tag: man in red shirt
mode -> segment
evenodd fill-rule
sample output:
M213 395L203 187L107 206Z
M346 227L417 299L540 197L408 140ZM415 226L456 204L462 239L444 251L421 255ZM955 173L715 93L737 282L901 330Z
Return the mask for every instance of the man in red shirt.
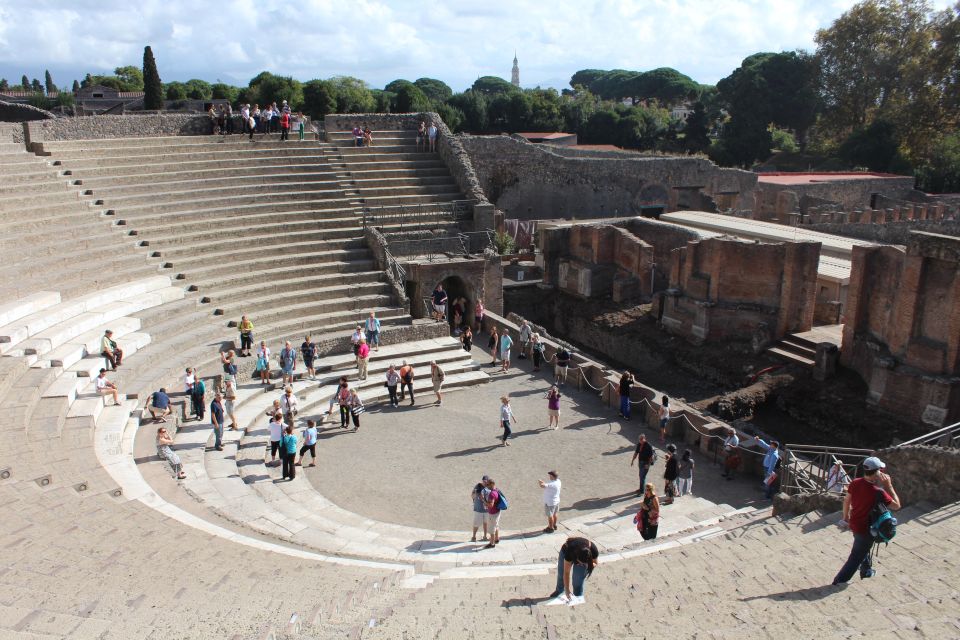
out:
M833 580L833 585L847 583L859 568L861 579L874 575L869 554L874 541L869 530L869 514L878 501L882 501L890 510L898 510L902 507L899 498L893 487L891 477L884 473L885 464L878 457L869 457L863 462L864 476L855 480L848 486L843 505L843 520L853 534L854 540L850 554L846 562Z

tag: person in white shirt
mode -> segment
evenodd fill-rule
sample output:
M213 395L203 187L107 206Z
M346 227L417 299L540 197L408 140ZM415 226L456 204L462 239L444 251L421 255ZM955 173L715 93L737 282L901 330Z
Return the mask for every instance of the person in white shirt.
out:
M538 480L539 485L543 490L544 511L548 521L547 527L543 531L546 533L551 533L557 531L557 524L560 500L561 482L556 471L548 471L548 480Z
M739 439L735 431L732 427L727 430L728 435L723 444L725 457L724 466L724 470L721 475L729 480L733 480L735 470L741 460L738 452L739 444Z
M268 426L270 437L271 462L275 463L277 459L277 454L279 450L283 433L283 428L282 415L279 411L272 416Z
M261 111L260 120L260 128L263 134L271 133L273 112L271 107L269 104Z
M294 426L294 420L299 410L297 397L293 394L293 387L287 386L284 391L284 395L280 397L281 409L284 420L288 426Z
M436 142L438 131L437 127L432 123L428 126L427 132L429 143L429 152L436 152Z
M307 420L307 426L303 432L303 444L299 452L300 460L294 464L298 466L302 466L304 455L308 450L311 454L312 461L309 467L316 467L316 446L318 433L315 420Z
M106 368L101 368L98 376L95 380L96 389L99 395L112 395L115 404L120 405L118 390L117 386L106 378Z

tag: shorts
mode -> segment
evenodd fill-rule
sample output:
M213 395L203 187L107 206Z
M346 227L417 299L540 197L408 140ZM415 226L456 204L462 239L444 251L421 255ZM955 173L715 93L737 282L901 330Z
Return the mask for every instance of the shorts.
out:
M282 366L282 370L283 374L287 375L291 375L293 374L294 366L295 365L292 364L288 365Z
M548 407L548 416L553 417L559 417L560 413L559 409L549 409Z
M229 415L234 413L235 404L235 400L224 400L224 407L225 413Z
M509 349L501 349L500 354L501 359L504 360L510 360L510 357L511 353Z
M438 304L434 303L433 308L436 313L445 314L446 310L446 305L444 304Z
M499 527L499 522L501 513L499 510L496 514L485 513L485 521L487 525L488 531L492 533L492 532Z
M165 412L170 411L170 407L161 408L157 407L153 404L149 405L148 410L154 412Z
M433 382L433 391L438 394L441 390L443 383L442 381L438 382Z
M565 377L568 367L561 365L555 365L555 378Z
M544 504L544 511L545 515L549 518L558 515L559 509L559 505L552 505Z
M305 357L303 360L305 368L310 369L314 368L313 367L314 360L312 357L308 358Z
M473 511L473 527L476 528L483 526L486 520L487 512L479 512Z

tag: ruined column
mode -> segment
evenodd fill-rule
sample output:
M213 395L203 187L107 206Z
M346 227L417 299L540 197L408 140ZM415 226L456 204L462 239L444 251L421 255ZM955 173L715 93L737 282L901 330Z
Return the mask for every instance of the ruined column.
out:
M900 221L900 212L899 208L894 207L894 208L886 208L887 216L888 221Z

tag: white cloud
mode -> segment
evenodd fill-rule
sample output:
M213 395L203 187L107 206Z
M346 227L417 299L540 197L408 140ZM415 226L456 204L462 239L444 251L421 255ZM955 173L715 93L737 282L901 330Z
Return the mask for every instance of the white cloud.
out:
M0 0L0 76L18 79L22 73L38 78L49 68L60 86L89 73L103 73L125 64L140 65L144 44L152 45L163 80L184 80L194 77L244 84L262 69L306 79L353 74L380 88L395 78L437 77L460 91L482 74L509 78L514 49L519 57L523 86L564 86L573 72L585 68L623 68L640 70L671 66L701 82L713 83L732 72L744 57L757 52L813 48L814 34L855 3L851 0L516 0L424 2L409 0L302 0L297 3L257 0L207 4L184 0L75 0L65 7L59 0L35 0L18 4L16 12L2 6L14 0ZM953 0L934 0L937 10L951 5Z

